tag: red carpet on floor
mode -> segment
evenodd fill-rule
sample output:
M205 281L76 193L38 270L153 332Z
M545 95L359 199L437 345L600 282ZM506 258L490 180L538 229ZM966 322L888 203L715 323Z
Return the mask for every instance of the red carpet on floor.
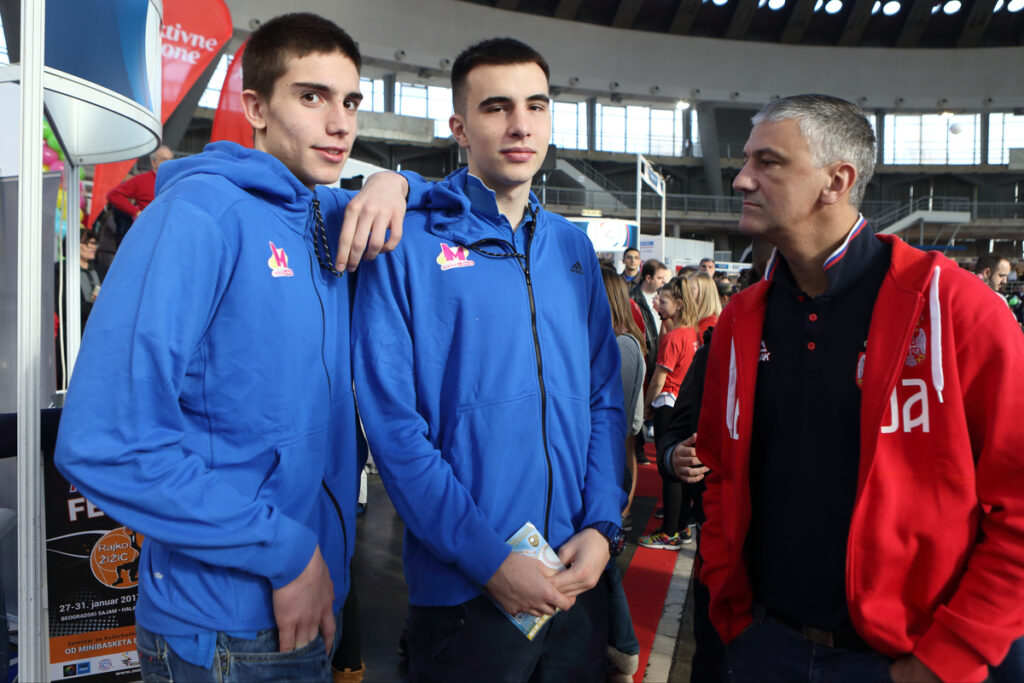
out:
M643 679L660 618L662 614L677 555L675 551L637 547L623 580L623 585L629 605L634 628L640 646L638 670L634 676L635 683L640 683ZM661 478L653 462L648 465L639 465L636 498L656 498L660 504L661 489ZM658 526L660 520L651 516L643 533L648 534ZM647 457L653 459L653 446L648 443Z
M644 465L638 465L638 479L635 494L635 498L657 498L659 506L662 490L662 481L652 456L647 456L652 459L651 463Z

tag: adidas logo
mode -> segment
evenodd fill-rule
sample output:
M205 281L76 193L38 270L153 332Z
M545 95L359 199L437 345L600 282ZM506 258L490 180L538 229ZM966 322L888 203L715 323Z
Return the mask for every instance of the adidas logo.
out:
M582 275L583 273L583 269L580 263L577 260L572 266L570 270L574 273Z

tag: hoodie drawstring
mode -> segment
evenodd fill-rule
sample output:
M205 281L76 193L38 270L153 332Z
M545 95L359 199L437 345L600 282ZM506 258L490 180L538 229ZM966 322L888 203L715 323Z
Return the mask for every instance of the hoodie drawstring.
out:
M465 244L466 249L473 251L482 255L494 258L517 258L525 263L526 255L518 252L513 244L503 239L492 237L488 237L469 244ZM530 221L523 227L531 233L536 227L537 212L532 206L528 204L526 209L530 216ZM509 247L512 251L498 253L485 250L480 246L489 243L497 244L504 247Z
M939 266L935 266L929 290L929 311L931 344L932 348L931 359L931 369L932 381L940 403L943 403L944 376L942 366L942 341L941 312L939 298L939 284L941 271Z
M320 208L319 200L314 196L312 203L312 214L314 225L314 234L313 238L315 254L319 264L323 269L333 274L337 277L341 277L343 273L337 270L332 262L323 217Z
M736 357L734 341L730 340L730 358L726 407L726 425L730 435L733 440L739 440L738 430L739 404L736 394Z

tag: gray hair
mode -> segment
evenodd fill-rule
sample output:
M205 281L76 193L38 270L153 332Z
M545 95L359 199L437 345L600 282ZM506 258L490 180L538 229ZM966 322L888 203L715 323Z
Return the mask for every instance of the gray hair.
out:
M850 163L856 168L857 176L849 194L849 203L858 209L863 199L868 183L873 175L876 159L876 138L869 122L862 110L851 102L827 95L807 94L777 99L764 106L752 119L754 125L764 122L773 123L796 118L801 132L808 144L813 162L818 168L841 161Z

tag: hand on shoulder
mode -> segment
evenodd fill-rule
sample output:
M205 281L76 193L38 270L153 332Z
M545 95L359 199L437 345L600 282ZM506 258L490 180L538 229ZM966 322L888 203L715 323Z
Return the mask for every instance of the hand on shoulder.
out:
M339 270L355 271L362 259L372 260L380 253L385 253L394 249L400 241L408 191L408 181L399 174L391 172L380 172L369 176L363 188L347 205L337 247L334 267Z

